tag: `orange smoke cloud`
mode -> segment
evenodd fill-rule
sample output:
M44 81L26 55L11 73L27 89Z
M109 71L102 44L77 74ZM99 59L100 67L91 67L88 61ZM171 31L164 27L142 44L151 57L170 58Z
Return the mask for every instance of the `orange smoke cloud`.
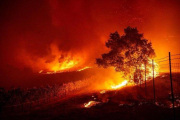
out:
M51 43L50 46L49 54L46 55L42 57L36 56L31 55L24 50L21 50L20 54L19 52L19 60L23 60L23 64L27 65L25 66L29 66L34 69L33 70L37 71L41 70L46 71L70 71L79 69L85 66L86 61L87 57L86 53L83 54L83 53L73 51L63 52L65 51L60 51L56 43Z
M0 21L1 26L0 31L1 40L0 43L0 62L2 65L7 64L20 68L29 67L35 71L46 70L62 70L70 67L74 69L78 68L82 68L86 66L93 66L96 58L107 51L104 44L108 37L110 32L118 31L121 35L123 33L123 29L128 26L137 27L140 33L144 33L144 38L151 40L157 56L159 58L166 56L168 52L178 53L180 41L179 40L179 29L180 25L178 21L180 17L179 12L179 1L167 1L169 0L161 1L147 1L139 0L113 1L109 0L105 1L86 1L82 0L74 1L60 1L56 0L42 1L30 0L32 1L15 2L17 1L9 2L1 2L2 10L0 13L1 20Z

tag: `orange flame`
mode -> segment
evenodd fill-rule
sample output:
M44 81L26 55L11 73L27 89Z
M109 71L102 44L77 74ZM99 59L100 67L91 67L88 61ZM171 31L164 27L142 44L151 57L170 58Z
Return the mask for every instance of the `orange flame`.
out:
M91 67L85 67L76 71L82 71Z
M96 105L100 103L100 102L93 101L89 101L89 102L84 104L84 107L89 108Z
M112 85L111 88L114 89L118 89L126 85L127 85L128 81L126 80L121 83L117 85Z
M110 69L107 69L103 71L100 70L99 73L100 73L98 77L97 75L94 81L94 85L93 87L102 91L103 90L114 90L122 88L122 87L135 85L134 82L134 77L133 77L130 79L125 78L123 77L123 73L115 72L113 68L108 68ZM146 66L146 80L151 80L151 79L153 76L152 60L149 60L149 62L148 66ZM143 84L145 81L145 65L143 64L142 64L139 69L141 69L141 73L137 73L141 75L141 77L142 78L138 77L139 83L138 83L139 85L141 79L141 84ZM159 67L158 65L154 60L154 77L157 77L159 74ZM132 71L131 75L132 77L134 73ZM135 70L134 71L135 73Z

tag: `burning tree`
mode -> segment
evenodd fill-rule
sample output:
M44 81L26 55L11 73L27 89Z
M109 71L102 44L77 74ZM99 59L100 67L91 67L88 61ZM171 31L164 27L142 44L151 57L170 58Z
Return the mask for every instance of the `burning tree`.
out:
M152 49L152 44L150 41L149 43L147 39L144 39L143 34L140 34L136 28L134 28L128 27L124 29L124 33L121 37L117 31L113 33L111 33L109 38L107 42L106 43L106 47L110 49L109 53L106 53L102 54L102 58L97 58L96 60L96 64L97 62L98 66L101 66L105 68L110 67L114 67L116 71L121 72L123 73L124 77L125 78L131 80L132 80L134 76L134 82L138 83L140 78L142 75L140 71L141 71L141 67L145 65L148 66L149 62L148 62L151 58L155 57L155 53L153 47Z

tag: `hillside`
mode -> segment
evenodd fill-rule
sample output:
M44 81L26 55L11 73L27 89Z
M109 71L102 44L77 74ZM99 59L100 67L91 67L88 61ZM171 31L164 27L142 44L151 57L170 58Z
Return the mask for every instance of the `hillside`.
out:
M168 74L163 74L155 79L156 95L156 101L155 105L153 101L154 100L153 95L153 85L152 81L147 81L147 97L145 97L145 89L144 84L136 86L125 87L119 90L109 91L100 91L89 93L85 93L81 91L75 95L68 96L67 98L38 107L30 112L26 112L18 114L12 114L11 116L3 115L5 119L9 119L13 118L20 119L48 119L46 120L53 119L73 119L77 120L82 119L108 119L106 120L113 119L144 119L148 120L157 119L157 120L161 119L165 120L166 119L173 119L173 114L171 101L170 86L170 82ZM180 111L180 92L179 87L180 83L177 78L179 78L180 74L173 74L173 81L175 97L175 103L176 119L180 119L180 115L178 114ZM89 101L93 101L97 102L97 104L88 108L84 107Z

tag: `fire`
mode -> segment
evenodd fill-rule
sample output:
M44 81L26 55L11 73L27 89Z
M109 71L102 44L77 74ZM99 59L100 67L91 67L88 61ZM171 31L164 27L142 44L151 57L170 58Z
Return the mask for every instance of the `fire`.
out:
M152 60L148 59L150 60L148 60L149 66L146 66L146 72L147 70L146 75L146 80L148 80L148 78L152 78L153 76L153 71L152 64ZM154 77L158 77L159 75L159 66L157 62L155 60L154 63ZM141 66L141 70L143 70L145 72L145 66L143 63ZM145 73L143 73L142 72L143 77L143 81L144 81L145 75ZM149 72L148 73L148 71L149 71Z
M76 71L82 71L86 69L91 68L87 66L88 67L85 67L81 69L80 69Z
M126 85L127 85L128 81L127 80L123 81L123 82L119 84L114 86L114 85L110 87L113 89L118 89Z
M101 102L93 101L89 101L88 103L84 103L84 107L89 108L96 105L100 103Z
M102 94L107 93L105 92L107 91L103 90L99 92Z
M70 70L69 71L70 67L68 70L68 66L67 68L62 68L62 70L58 71L54 70L56 71L53 71L49 72L51 71L43 73L43 70L40 70L39 73L44 74L53 74L65 72L69 72ZM92 67L85 67L76 71L82 71L86 69L90 68ZM72 65L72 67L73 67L73 66ZM72 69L72 71L73 71L73 70Z
M86 52L72 51L63 51L59 48L58 43L54 42L52 43L51 43L47 51L47 54L40 57L29 54L26 50L22 49L19 55L19 59L23 59L23 64L27 66L30 66L33 70L34 71L38 72L42 74L53 74L61 72L76 71L82 69L86 69L88 68L86 63L88 59L87 59L88 57ZM84 66L86 68L83 68Z
M154 77L157 77L159 74L159 67L158 62L157 64L154 60ZM149 60L149 64L151 64L151 67L148 67L148 68L150 72L148 75L149 76L151 76L152 78L153 74L152 61Z
M101 91L98 93L104 94L109 90L115 90L120 89L127 86L130 86L140 84L140 79L142 84L145 80L145 66L143 63L138 69L140 70L135 70L130 74L134 75L134 72L137 72L138 76L138 82L135 84L134 83L133 78L129 79L129 80L123 77L123 73L119 72L115 72L114 69L115 68L102 69L98 71L102 73L95 76L97 77L93 78L95 80L90 82L94 83L93 84L92 89L89 90L96 90ZM152 64L151 60L149 60L149 64L146 67L146 80L152 80L148 78L152 78L153 74L153 71ZM87 108L89 108L96 105L100 103L101 102L91 101L87 102L89 103L84 103L84 107ZM157 77L159 74L159 68L158 64L154 61L154 77ZM92 97L94 97L93 95ZM139 77L140 76L142 77ZM131 81L133 82L130 82Z
M51 69L55 71L61 71L68 70L79 64L79 61L73 60L67 60L69 59L66 60L62 62L57 62L57 63L53 65Z
M51 44L51 55L53 56L48 56L44 58L40 59L37 60L39 61L37 62L42 63L40 67L46 68L44 70L40 70L39 73L46 74L54 74L63 72L76 71L82 71L91 67L87 66L86 67L84 63L86 62L85 59L86 59L86 55L85 55L81 53L64 52L60 51L57 45L55 44ZM54 56L54 58L53 59L50 57Z
M44 70L40 70L39 73L42 73L43 71Z
M98 71L99 73L96 77L94 81L93 88L101 91L99 92L102 93L104 92L101 90L114 90L122 88L122 87L136 85L141 83L142 85L145 81L145 66L143 63L138 69L136 72L136 68L130 73L131 77L130 78L125 76L124 78L124 74L120 72L116 72L115 73L114 68L110 68ZM149 60L148 66L147 64L146 67L146 80L152 80L153 75L152 60ZM157 77L159 74L159 68L158 64L154 61L154 77ZM135 80L134 75L137 74L137 81Z

